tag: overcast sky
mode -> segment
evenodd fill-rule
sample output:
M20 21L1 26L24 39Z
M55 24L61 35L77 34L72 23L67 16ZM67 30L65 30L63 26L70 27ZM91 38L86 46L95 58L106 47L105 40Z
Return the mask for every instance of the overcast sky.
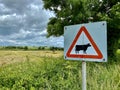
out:
M7 45L19 45L38 46L58 46L63 47L63 36L59 37L54 37L46 38L47 31L46 30L47 23L49 20L49 18L54 16L55 15L51 12L44 9L43 10L43 5L42 0L0 0L0 46Z

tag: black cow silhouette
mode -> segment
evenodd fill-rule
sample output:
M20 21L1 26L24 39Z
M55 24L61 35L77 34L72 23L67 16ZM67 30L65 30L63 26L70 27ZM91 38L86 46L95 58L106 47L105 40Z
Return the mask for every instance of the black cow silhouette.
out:
M87 48L91 46L89 42L88 44L81 45L77 45L75 46L75 50L76 54L79 53L80 50L83 50L83 53L87 54L86 53Z

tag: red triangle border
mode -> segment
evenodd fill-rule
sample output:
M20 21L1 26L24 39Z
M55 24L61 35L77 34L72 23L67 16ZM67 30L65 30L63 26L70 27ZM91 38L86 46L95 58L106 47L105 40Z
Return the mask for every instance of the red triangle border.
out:
M82 26L78 32L71 45L66 54L67 57L70 58L82 58L86 59L84 58L95 59L102 59L103 57L102 53L101 52L94 41L89 33L85 27L86 26ZM90 42L95 50L97 54L98 55L92 55L82 54L84 55L76 54L71 54L71 52L74 47L82 32L84 32Z

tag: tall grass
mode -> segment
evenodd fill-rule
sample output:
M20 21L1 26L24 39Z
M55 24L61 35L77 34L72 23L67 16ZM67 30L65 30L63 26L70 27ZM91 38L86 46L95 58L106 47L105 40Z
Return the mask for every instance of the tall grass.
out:
M81 62L79 61L67 61L63 59L63 57L41 56L43 57L36 60L37 61L32 61L31 58L31 56L27 55L25 61L6 65L0 67L0 90L81 90L82 81L81 72ZM120 62L109 63L99 63L87 62L87 90L120 90Z

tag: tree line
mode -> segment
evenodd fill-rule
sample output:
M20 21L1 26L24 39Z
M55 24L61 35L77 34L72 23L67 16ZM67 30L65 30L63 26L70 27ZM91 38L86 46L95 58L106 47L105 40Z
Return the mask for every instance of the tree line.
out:
M0 50L49 50L53 51L58 50L65 50L61 47L57 47L51 46L52 47L44 46L37 46L39 47L35 46L0 46Z

